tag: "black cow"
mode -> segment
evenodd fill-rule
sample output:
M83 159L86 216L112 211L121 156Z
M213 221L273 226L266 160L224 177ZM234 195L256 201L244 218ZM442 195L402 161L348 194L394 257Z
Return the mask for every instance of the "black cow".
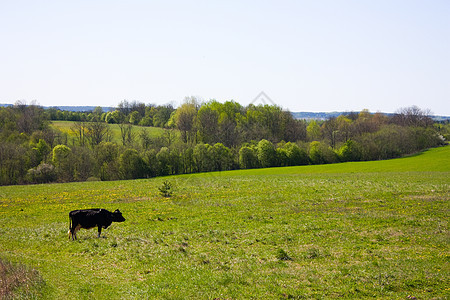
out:
M98 237L100 237L101 231L102 228L106 229L114 222L121 222L126 221L122 214L118 209L113 212L111 212L105 209L86 209L84 210L74 210L69 213L69 224L70 228L69 232L69 240L72 236L72 240L77 239L76 232L82 228L87 229L98 227Z

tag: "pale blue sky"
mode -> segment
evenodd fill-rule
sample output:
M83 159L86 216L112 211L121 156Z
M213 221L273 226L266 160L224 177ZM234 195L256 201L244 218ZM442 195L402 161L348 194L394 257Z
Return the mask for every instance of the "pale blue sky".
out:
M161 104L170 103L177 105L187 96L196 96L206 101L213 98L219 101L234 100L244 105L249 104L262 90L277 104L292 111L356 111L366 108L372 111L392 112L401 107L416 105L440 115L450 115L450 0L389 0L233 1L208 1L80 0L74 1L0 0L0 103L14 103L18 100L34 101L44 106L73 105L115 106L122 100Z

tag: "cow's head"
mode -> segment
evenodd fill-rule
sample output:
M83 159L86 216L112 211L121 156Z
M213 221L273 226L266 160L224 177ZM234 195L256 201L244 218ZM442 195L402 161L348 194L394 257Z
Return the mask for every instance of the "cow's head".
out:
M114 222L121 222L125 221L125 218L123 217L121 212L118 209L116 210L112 213L112 217Z

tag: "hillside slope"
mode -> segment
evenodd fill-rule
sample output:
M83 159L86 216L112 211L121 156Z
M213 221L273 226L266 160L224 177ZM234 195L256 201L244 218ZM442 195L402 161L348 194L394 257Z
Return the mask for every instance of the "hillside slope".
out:
M128 181L96 182L0 187L0 258L11 262L25 264L39 271L45 283L42 294L49 299L215 299L352 298L405 299L409 296L421 299L445 299L449 297L448 231L450 187L449 146L430 150L412 157L387 161L219 172ZM96 230L80 230L77 241L68 241L68 211L95 206L111 210L120 209L127 221L115 224L102 232L103 238L96 238ZM161 197L158 190L164 181L172 182L174 194L169 198Z

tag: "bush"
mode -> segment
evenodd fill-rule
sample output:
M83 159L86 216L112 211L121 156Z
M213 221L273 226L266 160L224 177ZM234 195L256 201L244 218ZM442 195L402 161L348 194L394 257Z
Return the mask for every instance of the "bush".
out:
M215 145L209 148L210 154L211 157L214 163L214 171L218 171L231 170L233 166L233 156L229 148L225 146L221 143L216 143Z
M171 161L170 152L168 148L166 147L162 147L156 156L157 159L159 164L158 173L160 175L165 176L170 174Z
M277 252L276 254L276 258L279 260L292 260L292 258L288 255L286 251L280 248Z
M313 141L310 145L310 152L309 156L312 164L324 164L337 162L337 156L335 152L330 147L323 143L321 143L317 141Z
M212 171L214 168L214 163L211 156L211 152L210 148L213 147L208 144L204 144L200 143L202 144L198 144L194 147L193 154L193 159L195 166L197 172L205 172Z
M54 147L52 154L52 160L53 164L56 168L57 175L59 181L71 181L73 178L73 157L71 149L65 145L61 144Z
M47 183L51 182L56 181L57 177L56 171L54 166L50 164L42 163L37 167L29 170L28 169L27 176L27 181L30 183Z
M273 167L277 165L277 154L273 144L269 141L264 139L258 143L257 150L257 155L259 162L262 167Z
M89 182L101 181L101 179L97 177L92 177L94 176L87 178L86 181Z
M120 175L122 179L131 179L144 178L146 173L146 166L144 161L139 155L137 151L133 149L127 149L120 155L119 160L119 169Z
M340 161L344 162L351 161L359 161L361 158L361 153L360 153L358 145L353 141L351 140L346 141L343 146L339 149L338 154Z
M296 144L294 143L288 142L282 147L286 150L287 160L287 165L290 166L306 165L309 163L309 159L307 154L305 150L301 148Z
M259 167L259 163L257 155L257 151L255 148L247 146L243 146L239 151L239 162L240 168L244 169L248 169L255 168Z

